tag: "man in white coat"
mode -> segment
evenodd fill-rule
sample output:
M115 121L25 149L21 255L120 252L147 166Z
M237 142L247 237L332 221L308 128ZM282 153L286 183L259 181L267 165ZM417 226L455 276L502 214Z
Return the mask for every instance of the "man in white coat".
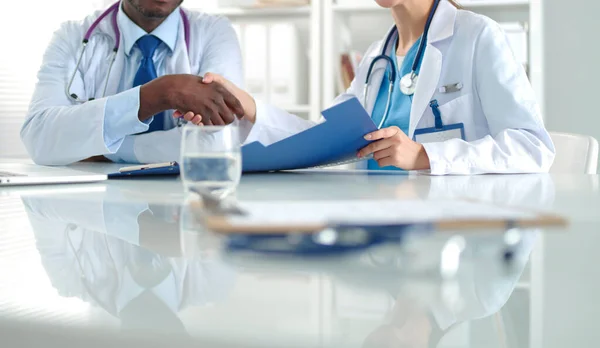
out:
M179 9L183 0L122 0L108 10L93 14L82 21L65 23L55 34L45 54L28 114L21 131L21 137L32 159L38 164L63 165L83 160L109 160L117 162L145 163L177 160L179 152L181 132L169 109L181 109L195 111L185 119L197 124L229 124L236 117L243 117L243 110L235 97L221 86L203 84L200 76L209 71L219 73L239 85L242 81L241 53L235 32L227 19ZM83 43L89 30L91 34L82 55ZM116 48L115 59L111 69L111 58Z

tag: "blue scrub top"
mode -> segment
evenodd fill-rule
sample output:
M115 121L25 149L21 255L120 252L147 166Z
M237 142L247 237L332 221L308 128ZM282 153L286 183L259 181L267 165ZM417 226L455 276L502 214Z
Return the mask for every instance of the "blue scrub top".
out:
M394 49L391 57L397 70L396 78L392 92L389 114L381 128L393 126L397 126L406 134L408 134L412 101L412 96L407 96L400 91L400 83L401 77L411 72L412 66L420 44L421 38L412 46L405 57L401 67L398 68L397 60ZM389 82L389 76L392 68L389 63L382 81L372 114L372 120L378 126L384 115L388 96ZM375 160L371 159L368 162L368 169L375 170L375 169L388 170L400 170L402 169L392 166L380 168ZM419 62L416 73L419 74L421 61ZM392 47L397 47L397 38Z

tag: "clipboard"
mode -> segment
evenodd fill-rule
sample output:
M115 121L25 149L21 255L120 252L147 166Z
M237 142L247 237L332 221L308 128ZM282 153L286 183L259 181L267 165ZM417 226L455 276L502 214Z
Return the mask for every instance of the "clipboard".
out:
M124 167L119 170L119 172L107 174L109 179L125 178L129 177L152 176L167 176L180 175L180 170L178 162L167 162L165 163L149 164L136 166Z
M333 220L311 221L304 223L274 223L270 221L261 222L254 220L244 223L244 216L233 217L229 215L207 214L201 201L192 202L192 208L202 220L204 227L213 232L228 235L254 235L258 236L281 235L293 233L304 234L315 234L329 228L336 229L361 228L367 230L375 230L380 233L387 231L396 233L400 231L454 232L459 231L467 233L474 233L483 231L494 231L503 232L515 228L545 228L560 229L568 227L568 221L563 217L550 213L541 213L515 207L505 207L499 205L468 200L456 200L454 201L469 204L473 207L481 207L487 209L520 213L512 217L508 215L504 217L466 216L455 218L442 216L438 218L428 219L400 219L396 222L389 220L379 223L371 221L360 222L360 220L350 221ZM241 207L242 212L245 207Z

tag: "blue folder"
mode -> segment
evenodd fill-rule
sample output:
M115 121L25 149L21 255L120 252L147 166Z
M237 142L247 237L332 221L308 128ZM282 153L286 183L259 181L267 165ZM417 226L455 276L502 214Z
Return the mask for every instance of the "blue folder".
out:
M364 135L376 131L377 127L361 104L355 97L322 112L326 121L300 133L267 146L263 145L259 142L254 142L243 147L242 152L243 172L260 172L307 168L339 162L356 157L357 152L371 142L364 139Z

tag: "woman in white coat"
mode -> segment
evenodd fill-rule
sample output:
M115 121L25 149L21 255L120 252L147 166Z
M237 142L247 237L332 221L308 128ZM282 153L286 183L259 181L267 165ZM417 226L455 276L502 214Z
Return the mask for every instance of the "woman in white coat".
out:
M384 40L376 42L367 50L349 89L335 100L336 104L355 97L361 102L376 124L380 124L379 130L364 137L372 143L357 153L357 157L371 157L369 168L400 168L406 170L429 170L433 174L530 173L548 171L553 161L555 149L543 123L534 93L523 68L514 57L504 33L497 23L486 17L463 10L447 0L375 0L380 6L390 8L395 24ZM217 81L227 86L244 104L246 117L255 124L249 138L254 134L265 143L273 142L308 128L312 124L275 107L255 101L251 96L220 76L209 74L204 79L206 83ZM416 87L412 90L399 80L412 70L417 76ZM389 95L390 78L392 70L390 60L395 63L396 76ZM365 97L366 82L371 64L373 69L368 79L370 89ZM423 35L426 39L419 59L419 49ZM192 119L193 115L189 112L184 118ZM181 112L176 112L174 117L182 117ZM383 54L390 59L377 58ZM391 101L389 108L386 103L389 97Z

